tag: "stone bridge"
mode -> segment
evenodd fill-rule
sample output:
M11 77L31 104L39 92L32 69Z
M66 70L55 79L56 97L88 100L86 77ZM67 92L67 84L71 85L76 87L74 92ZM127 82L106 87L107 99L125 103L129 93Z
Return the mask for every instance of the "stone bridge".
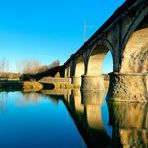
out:
M61 89L66 88L72 87L71 86L71 78L62 78L48 77L44 77L37 82L39 82L43 84L53 84L56 89L59 88L63 88Z
M127 0L122 6L118 8L112 16L95 32L89 40L85 42L83 46L66 61L63 67L64 71L64 78L72 78L72 84L77 87L84 91L92 90L96 91L104 88L102 73L102 64L105 57L109 50L111 52L113 61L113 71L110 75L110 85L109 89L108 98L113 98L117 100L122 100L124 97L126 100L139 101L148 101L148 91L147 93L148 85L148 0Z

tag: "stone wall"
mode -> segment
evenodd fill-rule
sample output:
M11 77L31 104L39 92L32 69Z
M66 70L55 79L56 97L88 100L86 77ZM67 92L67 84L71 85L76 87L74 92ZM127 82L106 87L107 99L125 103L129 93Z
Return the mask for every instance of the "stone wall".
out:
M135 73L131 74L133 73L128 74L124 73L111 73L110 76L110 83L109 90L107 95L107 99L111 99L117 101L123 101L140 102L147 102L148 100L148 75L146 72L145 74Z
M37 82L39 82L45 84L53 84L55 87L55 89L62 88L67 88L65 89L69 88L72 88L73 87L71 83L71 78L61 78L49 77L45 77L41 79Z

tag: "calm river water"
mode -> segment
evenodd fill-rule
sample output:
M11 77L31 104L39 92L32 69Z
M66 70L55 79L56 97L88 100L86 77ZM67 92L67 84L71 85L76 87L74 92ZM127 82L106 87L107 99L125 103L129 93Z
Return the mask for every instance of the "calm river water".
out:
M64 95L53 95L53 92L49 91L42 91L42 93L33 93L11 92L1 92L0 95L0 148L69 148L80 148L91 147L98 148L127 146L135 145L145 147L147 146L148 130L147 132L148 121L147 108L147 104L121 103L114 103L106 101L104 92L96 92L98 93L88 92L82 93L77 90L75 91L65 92Z

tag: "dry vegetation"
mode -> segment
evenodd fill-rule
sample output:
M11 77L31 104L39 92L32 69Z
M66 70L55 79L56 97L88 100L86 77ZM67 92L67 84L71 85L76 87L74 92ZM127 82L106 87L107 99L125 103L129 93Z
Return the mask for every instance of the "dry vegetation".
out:
M40 62L36 60L24 60L20 62L17 62L16 67L17 71L21 73L15 73L9 72L10 65L9 64L8 60L4 59L1 59L0 62L0 89L14 89L23 90L24 92L28 92L41 91L39 90L43 89L43 85L35 81L45 76L49 75L52 73L56 72L56 69L57 71L60 64L59 61L55 61L51 64L42 66ZM60 77L60 73L57 73L56 77Z
M23 84L23 88L24 92L35 92L39 91L43 89L43 85L41 83L37 82L33 82L25 81Z
M60 65L60 62L58 61L59 60L55 61L49 65L45 65L43 66L40 64L42 63L37 60L25 60L23 61L22 61L16 64L17 70L18 71L24 74L35 74L47 71L52 68Z
M54 63L50 63L52 64L42 66L41 64L42 63L37 60L23 60L16 63L16 69L18 73L15 73L9 72L10 68L10 65L8 60L3 58L4 59L0 59L0 80L20 80L22 78L26 77L26 78L28 77L29 79L26 80L31 80L30 78L33 78L35 81L34 77L38 76L39 75L41 76L45 74L46 76L46 72L48 75L48 71L49 71L54 68L57 67L59 67L60 63L58 60L53 62Z
M21 75L17 73L4 72L0 72L0 80L20 80Z
M3 58L4 59L0 59L0 72L8 72L9 70L9 61L7 59Z

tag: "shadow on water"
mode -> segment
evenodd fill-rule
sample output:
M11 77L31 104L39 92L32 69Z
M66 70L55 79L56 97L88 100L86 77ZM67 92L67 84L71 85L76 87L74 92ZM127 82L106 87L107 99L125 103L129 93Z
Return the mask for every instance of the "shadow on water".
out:
M106 92L101 91L95 92L88 91L86 92L81 92L78 90L65 90L59 89L61 90L43 90L39 93L23 93L23 103L18 99L19 104L24 105L31 102L36 103L44 96L46 99L50 99L54 104L58 105L60 99L64 103L76 126L84 141L87 147L94 147L92 148L104 147L102 148L109 147L140 147L145 148L148 144L148 117L147 110L148 104L135 103L123 102L116 102L106 101L105 96L106 98ZM0 111L2 112L7 110L7 107L4 108L3 101L4 101L4 96L8 93L4 92L0 94Z

